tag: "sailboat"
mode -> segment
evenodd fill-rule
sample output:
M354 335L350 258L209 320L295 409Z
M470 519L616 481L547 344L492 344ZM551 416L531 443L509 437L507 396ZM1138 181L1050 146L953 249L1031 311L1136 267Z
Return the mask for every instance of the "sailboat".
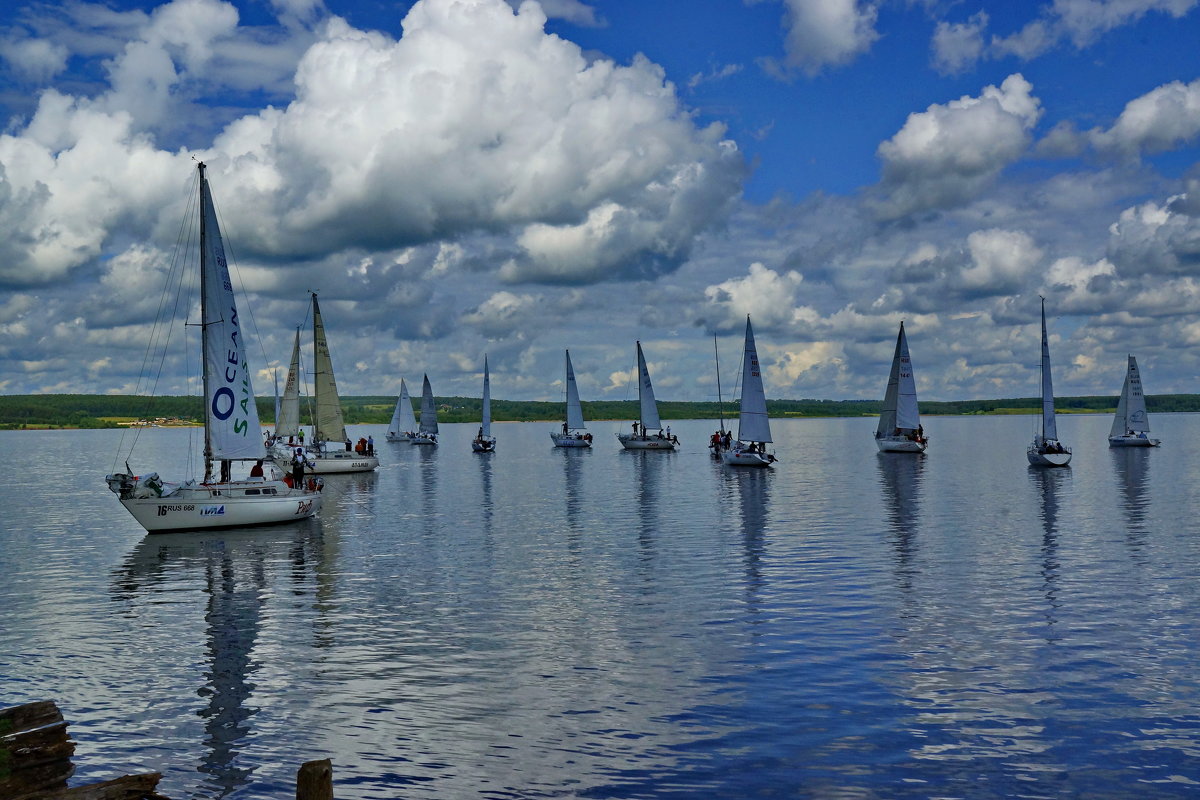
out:
M724 425L723 402L721 391L719 363L719 357L717 347L717 338L715 333L713 337L714 345L714 360L716 371L716 379L719 421L719 427L710 438L709 445L710 454L715 458L720 459L722 451L726 448L726 443L729 437Z
M592 435L586 432L576 381L568 350L565 356L566 417L562 425L561 431L551 431L550 435L556 447L591 447Z
M678 443L677 438L664 431L658 412L650 376L641 345L639 340L636 344L638 378L639 382L639 421L634 423L632 434L617 433L617 437L625 449L636 450L659 450L674 451ZM652 436L651 431L656 431Z
M1067 466L1071 459L1071 450L1058 442L1047 332L1045 318L1044 297L1041 302L1041 370L1042 410L1041 431L1036 433L1027 453L1028 462L1034 466L1059 467Z
M300 353L300 332L297 328L283 395L279 402L279 409L276 415L276 426L272 440L276 448L283 450L286 444L286 458L290 461L292 452L297 445L296 439L300 432L299 391L300 369L299 363Z
M1152 447L1161 445L1161 440L1148 437L1150 429L1140 375L1135 357L1129 354L1127 370L1122 390L1108 439L1110 447Z
M485 354L483 385L481 423L478 433L472 443L473 452L482 453L495 452L496 442L495 437L491 435L491 412L490 389L490 377L487 358Z
M923 453L928 445L919 417L915 383L904 326L901 322L888 382L875 436L879 452L896 452Z
M311 293L311 304L313 320L314 368L314 400L313 433L311 439L304 443L302 430L298 434L304 447L303 453L307 461L306 469L317 474L328 474L372 471L378 467L379 461L361 439L358 447L353 447L347 435L323 321L316 293ZM274 456L276 463L286 468L290 464L298 446L280 441L278 429ZM285 385L284 404L290 402L293 397L298 411L298 381L294 391L289 394L289 386ZM293 353L293 364L298 364L298 338ZM283 415L286 420L291 412L284 409ZM290 386L291 367L288 372Z
M106 483L140 525L152 533L196 529L252 526L295 521L314 516L321 507L321 496L314 488L292 487L283 481L263 478L261 464L266 456L238 314L223 245L203 162L198 165L200 232L201 317L204 406L204 482L166 483L155 473L134 475L126 460L126 472L106 475ZM254 477L232 480L232 461L257 461ZM219 462L220 476L214 480L213 463Z
M751 323L748 314L746 327L743 360L742 390L738 432L738 439L721 452L723 464L733 466L769 467L776 459L773 453L767 453L766 444L772 442L765 396Z
M404 379L402 379L400 393L386 435L386 440L390 442L410 442L415 435L417 426L410 397Z
M437 445L438 425L435 405L430 382L426 373L423 381L422 400L419 425L416 434L411 438L410 443L416 445Z

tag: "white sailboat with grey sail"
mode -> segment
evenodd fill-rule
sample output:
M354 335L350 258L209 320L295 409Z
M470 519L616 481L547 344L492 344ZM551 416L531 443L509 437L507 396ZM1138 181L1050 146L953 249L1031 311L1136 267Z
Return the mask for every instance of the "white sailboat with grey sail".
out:
M482 398L481 417L481 424L476 437L472 442L472 451L478 453L488 453L495 452L496 444L496 439L491 433L491 409L490 376L487 357L485 354L484 365Z
M586 430L575 376L568 349L565 353L565 418L560 431L551 431L550 435L556 447L590 448L593 437Z
M265 477L261 466L267 455L261 431L239 317L205 165L198 164L199 201L199 251L204 409L204 481L165 482L155 473L134 474L125 458L126 472L114 472L106 476L108 486L140 525L151 533L185 530L255 526L301 520L315 515L322 505L320 493ZM257 461L248 478L232 479L232 462ZM219 465L219 476L213 476L214 463Z
M439 431L437 418L436 407L430 382L427 374L423 376L422 399L418 430L411 440L411 444L436 446L438 442L438 435Z
M617 437L624 449L635 450L675 451L679 440L663 427L659 414L650 376L640 341L636 345L639 398L639 419L633 425L633 433L618 433Z
M923 453L928 445L920 420L915 382L903 321L901 322L883 403L875 435L879 452Z
M1150 428L1138 365L1134 356L1129 355L1125 379L1108 439L1110 447L1152 447L1161 445L1161 440L1149 437Z
M402 377L400 393L391 418L386 436L387 442L400 442L411 443L412 438L416 435L417 426L410 396L403 378Z
M747 316L744 345L742 387L737 440L721 452L722 462L730 466L769 467L777 460L773 452L768 452L767 446L772 440L765 394L750 317Z
M1073 453L1058 441L1047 331L1045 317L1045 303L1042 297L1041 304L1041 389L1042 402L1040 431L1036 432L1033 440L1027 451L1027 457L1031 466L1064 467L1069 465Z

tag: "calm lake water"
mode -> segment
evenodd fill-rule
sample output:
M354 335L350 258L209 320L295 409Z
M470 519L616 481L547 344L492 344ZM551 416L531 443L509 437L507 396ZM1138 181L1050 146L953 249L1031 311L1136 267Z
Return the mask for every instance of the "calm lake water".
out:
M1058 430L1076 452L1070 470L1029 469L1023 453L1034 427L1032 417L927 418L932 450L925 458L877 455L871 418L773 421L780 464L770 473L714 465L704 447L713 422L672 422L685 446L675 454L622 452L613 434L626 424L593 422L594 451L554 450L547 423L496 425L500 452L486 457L469 452L475 425L445 425L440 449L386 444L383 426L356 426L353 435L375 434L383 466L374 474L328 478L322 516L302 524L224 533L145 535L105 486L122 431L0 432L6 475L0 486L0 706L51 698L61 706L77 743L74 785L134 771L163 771L160 791L173 798L286 798L302 761L331 757L338 798L931 798L1194 798L1200 791L1200 447L1200 416L1179 414L1152 418L1164 446L1154 451L1108 450L1108 416L1063 416ZM143 431L134 470L178 478L186 465L188 430Z

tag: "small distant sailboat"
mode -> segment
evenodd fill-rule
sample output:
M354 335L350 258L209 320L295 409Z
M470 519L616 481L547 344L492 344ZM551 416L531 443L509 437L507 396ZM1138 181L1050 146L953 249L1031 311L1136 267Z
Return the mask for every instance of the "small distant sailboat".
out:
M495 451L496 443L495 437L491 435L490 377L487 357L485 354L482 402L481 424L477 435L472 442L473 453L489 453Z
M898 452L923 453L928 445L920 422L914 377L903 322L901 322L887 387L875 437L879 452Z
M1044 305L1044 298L1041 300L1041 370L1042 410L1041 431L1036 433L1027 453L1028 462L1033 466L1062 467L1068 466L1072 455L1071 450L1060 443L1057 436L1056 421Z
M773 453L767 453L766 445L772 441L765 395L750 318L747 315L743 361L742 394L740 404L738 439L721 453L723 463L732 466L768 467L777 460Z
M423 380L422 400L419 425L416 434L411 440L411 444L418 445L431 445L436 446L438 442L438 426L436 408L430 382L426 373Z
M1108 439L1110 447L1152 447L1161 445L1161 440L1148 437L1150 429L1140 375L1135 357L1129 354L1127 370L1122 390Z
M380 464L374 454L366 451L365 440L360 440L358 448L353 447L347 435L323 321L316 293L311 293L311 304L313 320L314 368L314 400L313 435L304 445L303 453L307 463L305 469L316 474L327 474L372 471ZM280 432L277 428L277 440L273 455L277 464L287 469L295 457L296 445L279 441ZM285 387L284 404L295 400L298 421L298 384L291 395L291 372L289 368L289 383ZM293 364L298 364L298 347L293 350ZM286 419L290 412L284 410L283 414ZM290 430L283 433L290 436Z
M410 397L404 379L402 379L400 393L390 422L386 440L390 442L410 442L415 435L417 426Z
M678 443L677 438L664 431L658 412L652 385L640 341L636 344L639 393L640 420L634 423L632 434L617 433L617 437L625 449L636 450L659 450L674 451ZM652 436L651 431L656 431Z
M314 516L321 507L322 497L314 488L292 487L283 481L266 479L260 467L266 456L251 381L253 371L249 367L221 235L203 163L198 164L199 197L202 348L204 407L204 455L205 473L203 482L166 483L155 473L134 475L126 461L126 472L106 475L106 482L135 520L150 533L184 530L254 526L295 521ZM232 461L258 461L249 478L232 480ZM220 476L213 479L213 462L219 462Z
M276 425L273 440L277 445L286 438L293 449L300 430L299 383L300 379L300 330L297 328L283 395L278 403L279 409L276 415Z
M550 435L556 447L581 447L586 448L591 446L592 436L586 430L574 372L568 350L565 356L566 417L560 432L552 431Z

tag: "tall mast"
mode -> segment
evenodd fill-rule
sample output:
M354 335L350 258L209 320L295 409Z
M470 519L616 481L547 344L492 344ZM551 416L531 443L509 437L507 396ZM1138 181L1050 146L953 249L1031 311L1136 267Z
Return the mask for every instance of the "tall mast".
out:
M202 391L205 404L209 399L208 348L207 336L203 334L208 323L207 294L207 274L208 270L206 241L207 237L206 215L204 211L204 198L206 187L206 165L202 162L198 162L199 179L200 259L201 294L201 316L200 325L201 329L202 357L201 362L204 366L202 373ZM212 447L208 413L205 408L204 417L204 448L205 482L209 482L211 475Z
M723 403L721 395L721 390L719 368L719 360L717 344L717 337L714 333L714 359L716 367L716 371L718 396L718 406L720 430L724 434L723 413Z

